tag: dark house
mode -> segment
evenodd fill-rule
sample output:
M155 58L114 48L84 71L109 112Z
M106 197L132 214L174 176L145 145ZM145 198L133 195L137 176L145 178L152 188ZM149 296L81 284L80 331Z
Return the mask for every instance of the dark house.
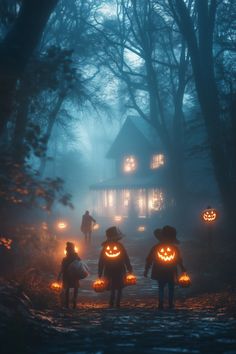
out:
M154 214L158 213L165 208L165 190L164 185L166 170L166 158L162 148L155 134L154 135L150 128L144 125L138 127L137 123L141 121L136 117L129 117L125 122L108 152L106 157L113 160L114 166L114 177L90 186L93 196L93 209L96 214L101 217L111 217L118 221L119 219L127 217L132 214L140 218L149 218Z

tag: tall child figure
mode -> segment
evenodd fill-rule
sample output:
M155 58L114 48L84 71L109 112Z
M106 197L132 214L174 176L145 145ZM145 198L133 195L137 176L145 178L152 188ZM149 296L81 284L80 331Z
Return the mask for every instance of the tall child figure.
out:
M100 279L103 275L108 281L108 285L107 290L110 290L110 295L109 306L112 307L115 305L116 307L120 307L120 303L122 295L122 290L124 286L124 278L127 272L132 272L132 267L126 250L124 246L119 242L122 238L123 235L121 233L114 225L106 230L106 234L107 240L102 243L102 248L99 259L98 268L98 275Z
M159 301L158 308L163 310L164 302L164 291L167 284L168 288L168 300L169 308L174 308L174 292L175 284L177 280L177 267L178 265L183 273L185 270L182 260L179 248L176 246L179 242L176 237L176 229L168 225L163 227L163 229L158 229L154 230L154 236L158 239L159 243L153 246L146 260L144 275L146 277L151 266L152 268L151 275L151 279L157 280L159 288Z

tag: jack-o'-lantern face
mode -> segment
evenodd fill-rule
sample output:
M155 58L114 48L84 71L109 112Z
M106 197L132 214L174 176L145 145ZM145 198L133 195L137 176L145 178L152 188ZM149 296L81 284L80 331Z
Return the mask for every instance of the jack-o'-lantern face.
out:
M176 256L175 251L171 246L163 245L158 249L157 254L158 260L165 263L170 263L174 261Z
M108 258L115 259L120 256L121 250L120 252L119 245L118 245L114 243L110 243L112 244L108 244L105 248L105 254Z
M202 217L203 221L207 223L211 223L215 221L216 221L217 217L218 219L218 214L217 210L212 208L209 208L205 210L202 213Z
M58 282L52 282L50 285L51 290L53 290L55 292L60 292L62 288L62 284Z

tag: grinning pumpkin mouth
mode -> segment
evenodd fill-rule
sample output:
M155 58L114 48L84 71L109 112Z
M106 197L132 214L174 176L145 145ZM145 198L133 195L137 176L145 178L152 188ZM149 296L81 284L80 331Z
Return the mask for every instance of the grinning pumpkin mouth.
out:
M175 259L175 252L173 251L168 247L166 251L163 247L161 250L157 252L158 258L164 262L170 262Z
M216 214L214 213L210 213L212 214L204 214L203 218L204 218L205 221L212 221L216 219Z
M113 254L111 250L109 254L109 252L105 252L106 256L110 258L114 258L119 256L120 254L120 252L114 253Z
M109 258L115 258L119 256L121 252L118 250L117 246L114 246L113 248L109 246L106 247L105 255Z

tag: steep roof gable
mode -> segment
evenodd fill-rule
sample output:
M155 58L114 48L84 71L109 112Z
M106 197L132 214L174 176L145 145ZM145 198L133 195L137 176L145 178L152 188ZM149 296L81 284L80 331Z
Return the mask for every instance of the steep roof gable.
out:
M141 155L155 151L154 147L151 143L144 135L136 126L133 122L131 118L127 118L121 129L109 150L107 154L107 158L113 158L127 154L141 154Z

